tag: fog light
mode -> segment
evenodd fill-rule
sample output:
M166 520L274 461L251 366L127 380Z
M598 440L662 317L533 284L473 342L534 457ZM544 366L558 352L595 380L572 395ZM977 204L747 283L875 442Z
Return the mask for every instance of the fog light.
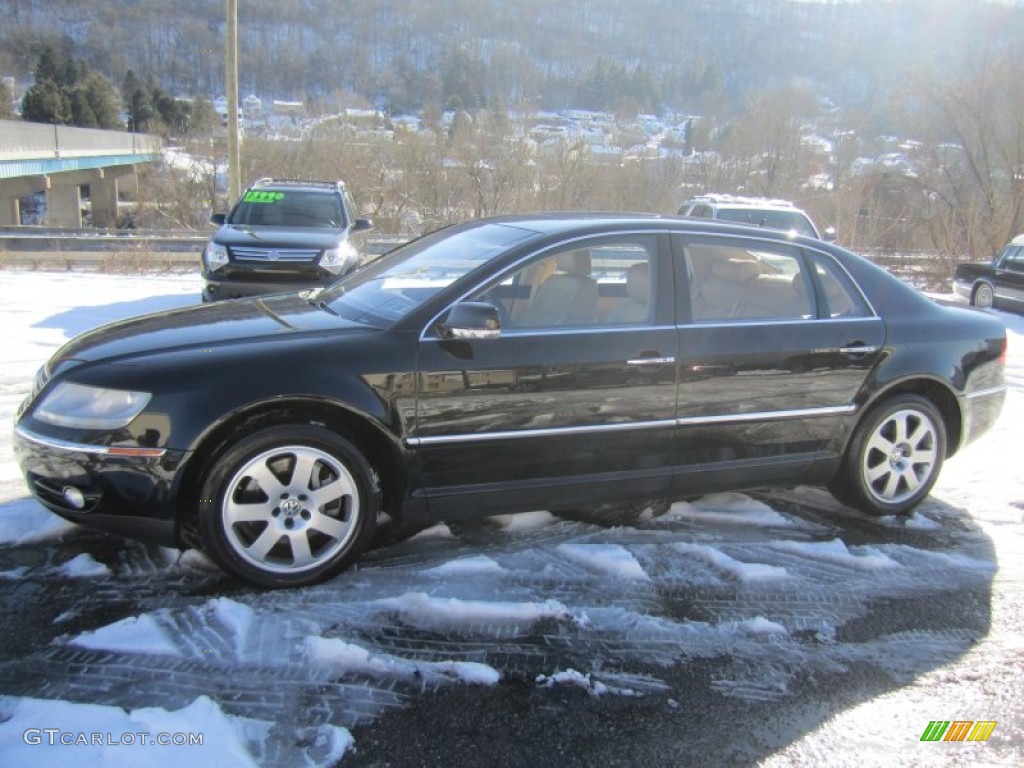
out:
M84 494L77 488L70 486L65 486L61 491L66 502L72 507L79 510L84 508L86 504L86 499Z

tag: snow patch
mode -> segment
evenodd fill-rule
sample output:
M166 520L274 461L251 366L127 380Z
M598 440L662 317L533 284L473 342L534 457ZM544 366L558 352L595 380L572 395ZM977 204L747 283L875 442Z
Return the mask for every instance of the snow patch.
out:
M224 597L220 597L210 601L206 604L212 611L217 620L231 632L234 638L235 650L239 657L243 655L246 643L255 615L253 609L248 606Z
M783 578L787 578L788 574L785 568L766 564L742 562L709 545L696 544L680 542L672 545L675 550L687 555L697 557L738 580L749 583L765 581L773 581Z
M204 694L182 709L170 711L162 708L142 708L127 712L117 707L28 698L0 698L0 719L9 718L0 724L0 742L3 746L4 765L32 766L36 768L64 768L72 763L78 768L143 768L187 763L190 768L256 768L257 763L247 749L238 722L226 714ZM160 734L202 734L202 745L160 745L155 739ZM113 744L90 744L92 734L101 734ZM50 734L41 732L41 728L59 728L54 745L49 744ZM40 736L40 744L26 744L26 734ZM335 749L338 758L352 745L350 736L348 743ZM71 739L73 755L61 741ZM140 743L140 733L148 734L149 743Z
M555 523L558 519L548 511L534 511L522 513L494 516L490 518L508 531L518 531L544 527Z
M62 575L71 578L88 578L110 576L111 572L107 566L97 561L87 553L82 553L61 565L56 571Z
M0 505L0 544L21 544L53 537L58 537L74 529L75 525L42 508L34 499L24 498Z
M423 677L456 679L468 683L488 686L497 684L501 677L500 672L488 665L474 662L452 661L428 662L412 661L385 654L373 654L364 647L338 639L309 636L304 639L302 649L305 656L314 663L325 664L352 672L383 676L403 678Z
M481 622L501 624L531 624L543 619L572 620L572 615L566 605L554 600L546 600L542 602L497 602L477 600L463 600L455 598L436 598L421 592L408 592L398 597L376 600L369 604L378 610L394 612L406 621L418 626L432 627L440 625L455 625Z
M705 496L694 502L674 502L661 520L691 520L701 522L708 522L779 527L793 527L793 521L761 502L739 493L720 493Z
M450 528L445 523L439 523L417 533L417 534L409 538L408 541L413 541L427 539L454 539L455 537Z
M837 538L830 541L819 542L773 541L768 545L776 550L808 558L863 570L870 570L874 571L899 567L899 563L871 547L863 546L855 548L864 554L857 554L851 551L842 540Z
M128 617L93 631L89 631L79 635L71 640L70 644L88 649L180 656L181 652L168 636L166 632L150 614L144 614L137 617Z
M438 566L428 569L424 573L428 575L439 576L465 576L495 574L500 574L508 572L491 558L486 556L473 556L464 558L455 559Z
M648 581L649 577L640 564L630 552L620 545L608 544L562 544L557 547L557 551L562 555L591 569L616 577L627 579Z

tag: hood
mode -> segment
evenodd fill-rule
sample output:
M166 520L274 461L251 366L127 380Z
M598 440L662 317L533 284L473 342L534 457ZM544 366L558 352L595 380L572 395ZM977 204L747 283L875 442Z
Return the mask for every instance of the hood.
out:
M366 326L346 320L310 304L298 292L200 305L146 315L103 326L78 336L59 350L50 363L55 367L65 361L109 361L156 353L252 341L288 335L316 334L326 332L356 332L373 330Z
M230 247L234 246L247 247L278 247L283 249L296 248L321 250L334 247L346 239L346 230L330 228L286 227L225 224L214 233L212 240L216 243Z

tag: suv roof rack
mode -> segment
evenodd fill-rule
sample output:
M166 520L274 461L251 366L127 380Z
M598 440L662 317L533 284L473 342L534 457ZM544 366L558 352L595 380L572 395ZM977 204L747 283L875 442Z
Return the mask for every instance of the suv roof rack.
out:
M796 206L792 201L762 197L743 196L730 194L708 193L691 197L689 201L694 202L700 201L717 204L768 205L780 207L795 208Z
M286 185L323 186L323 187L336 188L345 187L344 182L340 181L316 180L312 179L278 178L264 177L252 183L250 187L273 185L279 184Z

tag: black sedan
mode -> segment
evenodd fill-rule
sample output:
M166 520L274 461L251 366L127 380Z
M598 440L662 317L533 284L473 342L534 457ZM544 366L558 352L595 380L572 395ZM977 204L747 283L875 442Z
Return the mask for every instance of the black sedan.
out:
M740 226L643 215L552 214L475 221L424 236L321 290L231 301L150 315L100 328L71 341L47 363L17 417L15 446L30 489L45 506L72 521L172 546L200 546L234 575L263 586L298 586L328 579L355 561L380 528L400 534L440 519L800 482L826 485L843 501L875 515L906 513L928 494L945 460L994 423L1004 402L1005 329L997 319L971 310L938 306L859 256L820 241Z
M960 295L969 300L971 304L983 308L1000 308L1019 312L1024 311L1024 234L1015 238L998 254L990 262L976 263L965 263L957 265L954 277L954 290Z

